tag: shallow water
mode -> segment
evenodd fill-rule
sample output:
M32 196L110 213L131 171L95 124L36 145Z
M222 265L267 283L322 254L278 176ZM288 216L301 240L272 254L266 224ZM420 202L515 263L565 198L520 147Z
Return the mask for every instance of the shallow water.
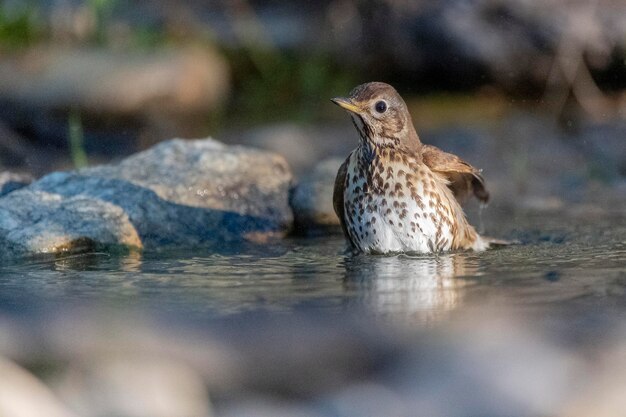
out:
M0 311L17 314L43 308L62 308L75 305L99 306L171 313L192 319L211 319L243 312L260 311L282 314L297 310L306 314L322 311L331 314L356 313L419 324L442 320L452 314L487 304L505 308L512 305L518 308L569 311L600 307L612 315L626 316L626 223L623 217L595 218L584 221L552 215L516 216L514 221L488 225L489 234L519 239L523 244L479 253L454 253L437 255L353 256L344 254L344 242L340 236L288 239L269 245L245 245L225 246L220 254L176 252L133 254L124 256L96 253L48 259L31 260L0 266Z
M488 235L520 240L522 244L479 253L452 253L436 255L353 256L345 254L341 236L287 239L268 244L225 245L219 253L176 251L123 255L102 253L24 260L0 266L0 354L28 368L81 415L126 415L116 411L98 412L103 391L126 394L108 398L110 411L123 402L129 391L146 400L141 407L153 405L155 374L161 387L158 397L177 398L172 412L153 415L175 415L194 402L176 389L181 372L196 383L197 392L209 392L210 399L199 397L199 408L214 407L217 417L280 416L413 416L415 410L431 410L425 414L450 417L483 416L621 416L626 378L626 216L601 216L525 215L486 217ZM83 412L86 403L93 411Z

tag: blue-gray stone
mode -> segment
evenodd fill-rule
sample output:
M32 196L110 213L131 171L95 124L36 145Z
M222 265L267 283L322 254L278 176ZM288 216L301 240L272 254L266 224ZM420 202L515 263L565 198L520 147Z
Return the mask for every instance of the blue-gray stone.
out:
M196 247L211 249L229 242L260 239L285 233L291 225L293 216L288 203L288 194L292 179L289 167L281 155L239 146L227 146L213 140L186 140L174 139L132 156L116 164L89 168L77 171L52 173L27 187L0 198L0 251L6 256L77 251L92 247L120 246L129 248Z
M4 172L0 172L0 197L30 184L34 179L33 177L27 174L20 174L12 172L6 171Z

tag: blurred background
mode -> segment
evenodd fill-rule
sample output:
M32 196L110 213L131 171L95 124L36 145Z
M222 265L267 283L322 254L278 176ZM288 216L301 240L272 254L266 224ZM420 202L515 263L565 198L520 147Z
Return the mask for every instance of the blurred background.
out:
M347 117L329 102L330 97L347 94L358 83L377 80L394 84L408 102L422 140L460 154L484 169L486 177L504 178L504 184L493 181L495 195L509 201L517 195L553 197L539 205L555 205L554 194L589 201L588 179L598 188L623 188L626 171L626 92L626 4L620 0L522 0L360 1L354 0L312 1L234 1L4 0L0 3L0 168L40 176L48 172L110 161L173 137L213 137L229 143L237 142L279 150L287 157L297 175L303 174L323 158L345 155L357 142Z

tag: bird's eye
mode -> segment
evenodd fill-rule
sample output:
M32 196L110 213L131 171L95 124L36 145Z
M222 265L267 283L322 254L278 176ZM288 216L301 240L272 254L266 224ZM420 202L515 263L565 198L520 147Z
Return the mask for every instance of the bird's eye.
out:
M387 110L387 106L386 102L381 100L382 101L378 101L375 105L375 110L379 113L383 113Z

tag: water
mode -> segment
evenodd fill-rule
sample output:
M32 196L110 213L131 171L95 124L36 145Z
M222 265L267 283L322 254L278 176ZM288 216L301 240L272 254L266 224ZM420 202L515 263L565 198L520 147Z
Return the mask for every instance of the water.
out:
M626 386L626 221L623 215L606 216L543 214L485 217L490 235L518 239L522 244L480 253L452 253L436 255L355 256L345 254L342 237L292 238L263 245L253 244L226 246L218 253L180 251L136 253L123 256L102 253L24 260L0 266L0 366L6 357L29 369L81 415L135 415L116 411L128 404L129 395L146 410L154 405L154 398L169 398L170 412L150 415L177 415L180 409L213 407L217 417L280 416L413 416L415 410L430 410L425 414L454 417L623 415L623 393ZM191 392L208 392L210 398L187 396L178 387L180 378L193 385ZM118 393L101 402L102 393Z
M304 239L291 238L268 245L239 245L226 247L218 254L175 252L132 254L124 256L98 253L25 261L0 266L0 309L18 314L43 307L52 308L80 305L136 309L176 314L200 320L256 311L280 314L296 311L336 314L355 313L421 324L444 319L452 313L487 304L501 307L514 306L526 309L552 309L601 307L619 316L626 312L626 223L622 217L593 218L588 221L541 215L537 216L519 216L511 224L489 225L497 234L519 239L523 244L479 253L455 253L436 255L354 256L344 254L344 240L339 236Z

